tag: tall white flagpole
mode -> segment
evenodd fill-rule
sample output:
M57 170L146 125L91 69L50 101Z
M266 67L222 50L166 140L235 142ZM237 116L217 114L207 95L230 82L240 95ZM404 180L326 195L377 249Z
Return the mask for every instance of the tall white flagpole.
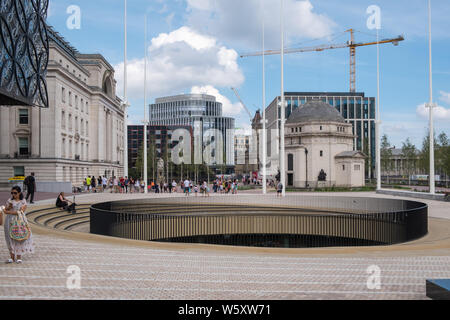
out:
M128 134L128 127L127 123L128 119L127 110L128 106L127 89L127 0L124 0L124 129L123 136L124 140L123 144L124 152L124 176L128 176L128 140L127 142Z
M381 190L381 155L380 132L380 58L379 35L379 27L376 28L377 32L377 99L376 122L376 161L377 183L377 190Z
M147 148L147 105L147 50L147 27L148 29L147 20L147 14L145 14L145 22L144 43L145 51L144 74L144 135L143 133L144 139L143 143L144 173L144 193L148 194L147 182L148 178L147 169L147 153L148 155Z
M284 197L286 194L286 187L285 160L285 106L284 83L284 0L281 0L281 113L280 136L280 179L283 187L282 196Z
M261 0L262 14L263 25L262 32L262 48L263 46L262 53L263 51L262 58L262 99L263 127L262 125L263 135L262 149L263 157L262 161L263 167L263 179L262 183L263 187L263 194L267 194L267 172L266 168L267 160L267 154L266 149L267 147L266 142L267 138L266 127L266 116L265 105L266 101L265 92L265 52L264 54L265 46L265 26L264 5L263 0Z
M429 93L430 97L429 108L429 128L430 132L429 134L430 139L429 143L430 147L429 146L430 156L430 174L429 172L430 177L429 182L430 180L430 194L435 194L435 174L434 151L434 136L433 113L433 90L432 67L432 43L431 20L431 0L428 0L428 9L429 31Z

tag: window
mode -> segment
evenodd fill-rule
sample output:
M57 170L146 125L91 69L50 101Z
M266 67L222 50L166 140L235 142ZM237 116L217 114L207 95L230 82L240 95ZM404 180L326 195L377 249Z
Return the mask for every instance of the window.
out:
M65 129L66 127L65 111L62 111L61 116L61 127Z
M19 166L17 167L13 167L14 171L14 177L24 177L25 175L25 170L23 166Z
M78 117L75 117L75 132L78 133L79 131Z
M24 125L28 125L29 123L29 110L27 109L19 109L19 124Z
M28 137L20 137L19 140L19 155L28 155L29 153L29 141Z
M320 126L320 130L321 132L323 127L321 126Z
M323 151L320 151L320 157L323 157Z
M89 123L90 122L86 121L86 136L89 137Z
M61 150L61 154L62 158L65 158L66 156L65 147L66 149L66 142L64 138L62 140L62 146L61 144L62 149Z
M342 166L343 171L345 171L345 165Z
M294 158L293 154L288 154L288 171L293 171L294 169Z
M355 171L360 171L361 167L360 165L355 165L354 168Z
M84 101L81 97L80 108L82 113L84 110Z
M69 90L69 106L72 106L72 94Z
M72 129L72 116L70 113L68 118L69 124L69 126L68 127L70 132Z
M87 114L89 114L88 103L86 100L86 109L85 109Z
M65 89L66 88L62 87L61 94L61 99L64 104L66 100L65 93Z
M84 121L85 120L81 119L81 135L84 135L85 130L84 129Z
M78 97L79 96L75 95L75 108L78 109Z

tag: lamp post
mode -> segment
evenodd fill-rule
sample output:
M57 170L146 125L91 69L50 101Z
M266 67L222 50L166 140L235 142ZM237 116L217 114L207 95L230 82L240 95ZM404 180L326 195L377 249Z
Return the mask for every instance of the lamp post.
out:
M128 139L127 120L128 117L127 112L128 105L127 90L127 0L124 0L124 100L123 104L124 116L124 130L123 134L124 140L123 144L124 152L124 176L128 176L128 144L127 137Z
M285 180L286 180L285 169L285 141L284 137L285 133L285 107L284 84L284 0L281 0L281 112L280 135L280 176L280 180L283 187L282 190L282 196L285 196L286 189L286 185Z
M430 98L429 105L429 129L430 131L429 136L429 140L430 148L429 146L430 154L430 173L429 171L430 179L429 178L430 185L430 194L435 194L435 174L434 151L434 137L433 114L433 94L432 63L432 44L431 21L431 0L428 0L428 11L429 33L429 92Z

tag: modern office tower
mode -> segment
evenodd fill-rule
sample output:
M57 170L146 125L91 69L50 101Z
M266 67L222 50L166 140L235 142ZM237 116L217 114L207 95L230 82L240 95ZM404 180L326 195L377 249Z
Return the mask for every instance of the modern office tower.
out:
M214 96L203 94L186 94L166 97L156 99L155 103L150 105L150 116L149 125L152 126L158 125L163 126L189 126L193 128L193 136L201 136L201 145L203 146L202 157L205 162L204 151L212 142L218 141L216 136L221 134L223 139L223 158L222 165L220 161L211 166L216 168L218 173L228 173L232 172L234 164L234 136L233 131L235 127L235 122L234 118L222 116L222 104L216 101ZM219 154L213 147L210 149L213 157Z

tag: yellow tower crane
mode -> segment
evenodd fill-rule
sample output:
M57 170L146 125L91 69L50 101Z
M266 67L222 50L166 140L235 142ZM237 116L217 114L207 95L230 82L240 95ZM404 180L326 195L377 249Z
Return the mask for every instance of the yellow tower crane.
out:
M354 33L355 31L354 29L350 29L345 31L350 33L351 40L346 43L338 44L329 44L312 47L297 48L285 49L286 54L290 53L307 52L318 52L331 49L348 48L350 49L350 92L356 92L356 48L359 47L380 44L392 43L395 46L397 46L399 42L405 40L401 35L396 38L390 39L385 39L378 41L363 43L355 43ZM270 55L276 55L281 53L281 50L269 50L262 52L256 52L244 54L240 56L241 58L253 56Z

